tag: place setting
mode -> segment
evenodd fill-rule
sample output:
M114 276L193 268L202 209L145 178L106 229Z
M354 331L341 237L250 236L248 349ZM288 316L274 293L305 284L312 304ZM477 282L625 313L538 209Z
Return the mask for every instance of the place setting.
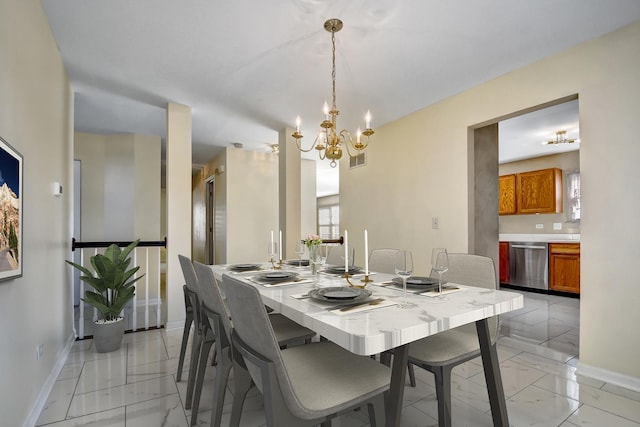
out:
M262 272L246 279L266 287L271 287L289 285L311 283L312 279L301 278L299 274L300 273L282 270L271 270Z
M306 293L290 296L297 299L307 299L324 307L329 311L335 314L341 315L348 314L396 305L397 302L378 297L372 298L372 291L367 289L347 286L335 286L333 287L317 288L313 289Z

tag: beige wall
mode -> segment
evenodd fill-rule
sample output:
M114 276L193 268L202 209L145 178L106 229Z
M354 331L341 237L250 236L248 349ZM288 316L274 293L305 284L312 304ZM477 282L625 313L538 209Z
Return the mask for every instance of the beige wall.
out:
M499 217L499 233L508 233L543 234L566 233L580 233L579 223L567 222L569 215L566 178L566 173L580 170L579 150L565 153L546 156L502 164L499 167L499 174L503 175L552 168L559 168L563 170L563 212L559 214L549 214L503 215ZM554 223L562 223L562 230L553 229ZM542 224L544 229L537 229L536 224Z
M304 238L310 234L315 234L317 230L317 208L316 185L316 161L303 159L301 161L301 198L300 239ZM295 252L295 247L293 247L291 252Z
M87 241L100 241L107 240L124 241L139 238L143 240L161 240L164 236L161 232L161 176L161 138L157 136L126 134L122 135L100 135L77 132L75 136L74 155L81 163L81 235L75 238Z
M209 178L214 180L215 217L214 221L215 237L215 264L234 263L253 261L265 261L267 257L267 244L272 229L277 240L279 215L278 198L279 156L271 153L248 151L229 147L221 154L210 161L193 179L193 248L194 260L204 262L206 254L206 238L204 225L206 220L206 182ZM316 231L315 161L302 160L301 169L301 226L300 237ZM290 250L290 256L297 256L294 245ZM224 168L224 172L216 174L214 170ZM247 245L252 241L258 242L254 245Z
M376 136L369 149L367 167L350 170L343 164L340 179L341 222L350 232L350 241L362 248L361 229L368 227L371 247L392 246L413 250L417 272L427 273L431 247L443 245L454 251L467 251L470 238L469 217L475 214L469 207L468 150L469 128L491 123L520 111L578 93L581 130L580 160L583 216L581 224L581 304L580 359L579 372L640 387L639 340L628 339L637 335L636 325L640 324L640 292L637 286L635 265L640 257L640 228L637 224L637 213L640 209L640 198L632 196L633 183L640 182L640 145L636 142L637 119L640 109L640 54L640 22L535 63L449 98L376 130ZM431 216L439 216L440 230L432 230ZM617 211L616 220L612 222L609 214Z
M21 278L0 282L0 334L3 342L0 346L0 424L7 426L34 425L38 413L37 404L43 402L57 374L58 358L72 345L72 294L70 269L63 261L71 257L70 245L72 225L73 166L72 162L73 94L57 47L38 0L0 1L0 135L24 156L23 210L23 244L24 274ZM64 191L61 197L52 196L52 182L61 182ZM44 356L37 362L35 352L37 345L43 345Z

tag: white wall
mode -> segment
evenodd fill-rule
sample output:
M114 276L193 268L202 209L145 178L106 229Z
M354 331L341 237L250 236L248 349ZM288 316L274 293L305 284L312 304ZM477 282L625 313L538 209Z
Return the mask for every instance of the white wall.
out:
M312 160L302 159L301 162L301 221L300 238L304 238L310 234L315 234L317 231L317 208L316 185L316 161ZM291 250L296 251L294 246Z
M278 230L278 156L270 153L248 151L229 147L226 151L226 165L224 175L226 175L226 232L226 246L227 262L232 263L256 261L264 261L268 260L267 249L270 231L274 230L277 237Z
M640 22L623 29L525 67L445 100L376 130L376 135L368 150L368 166L351 170L343 163L340 178L341 222L350 232L350 241L362 248L361 229L369 228L370 247L391 246L412 249L419 273L428 272L428 255L432 247L443 245L454 251L467 251L470 232L468 218L473 216L468 204L468 148L469 128L488 123L525 109L575 94L579 96L581 134L580 160L584 217L581 222L581 299L580 372L640 385L640 340L635 339L640 318L640 291L637 285L636 265L640 255L638 216L640 201L633 183L640 182L640 146L637 142L637 118L640 112ZM439 216L440 230L431 229L431 216ZM615 222L610 221L611 211L619 212Z
M161 232L161 138L157 136L127 134L119 135L100 135L77 132L75 136L74 157L81 161L81 236L74 237L86 241L101 241L105 240L124 241L139 238L143 240L159 240L165 236Z
M0 423L4 426L18 426L36 422L31 416L44 388L55 380L55 367L61 356L72 342L72 292L70 271L63 261L71 257L70 245L73 215L71 210L73 197L72 164L73 97L68 79L45 15L38 0L13 0L0 2L0 113L0 135L24 156L23 210L23 246L24 276L20 278L0 283L0 334L4 343L0 346ZM57 181L63 185L63 196L53 197L50 184ZM41 344L44 349L43 357L37 362L35 355L36 346Z

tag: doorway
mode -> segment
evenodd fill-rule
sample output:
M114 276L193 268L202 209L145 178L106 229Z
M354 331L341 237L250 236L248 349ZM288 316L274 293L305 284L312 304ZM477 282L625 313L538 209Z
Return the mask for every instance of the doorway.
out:
M206 236L206 263L210 265L215 264L215 186L215 177L211 177L206 182Z
M491 257L499 267L498 247L499 237L507 234L565 233L579 235L579 224L570 220L566 199L562 215L511 215L506 222L498 213L499 194L498 189L498 176L502 174L504 163L499 155L503 138L503 124L511 119L524 121L527 114L541 115L554 109L562 109L574 104L577 110L578 96L574 95L501 117L469 128L469 181L470 213L469 218L470 230L469 252ZM578 299L539 294L523 291L525 295L525 308L503 319L501 331L502 336L525 343L544 347L574 357L578 355L579 321L580 304ZM558 125L549 121L547 133L538 135L535 148L559 148L544 142L552 140ZM573 154L577 166L554 165L563 169L563 190L566 196L568 179L567 174L579 169L579 151ZM531 169L544 169L543 157L548 156L553 158L566 155L553 152L539 155L541 160L532 160ZM518 228L518 219L523 219L523 228ZM511 162L521 162L526 160L522 157ZM538 225L543 223L543 231Z

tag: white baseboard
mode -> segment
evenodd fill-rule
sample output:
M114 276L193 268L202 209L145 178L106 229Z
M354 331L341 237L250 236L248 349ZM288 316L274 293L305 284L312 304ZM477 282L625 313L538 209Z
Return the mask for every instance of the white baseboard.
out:
M68 339L64 347L58 355L58 357L47 379L42 387L23 424L23 427L34 427L42 411L45 406L50 393L53 388L58 377L66 361L75 340L74 334L71 334Z
M640 392L640 378L627 375L616 372L592 366L579 362L576 372L577 375L579 375L591 378L631 390L636 392Z

